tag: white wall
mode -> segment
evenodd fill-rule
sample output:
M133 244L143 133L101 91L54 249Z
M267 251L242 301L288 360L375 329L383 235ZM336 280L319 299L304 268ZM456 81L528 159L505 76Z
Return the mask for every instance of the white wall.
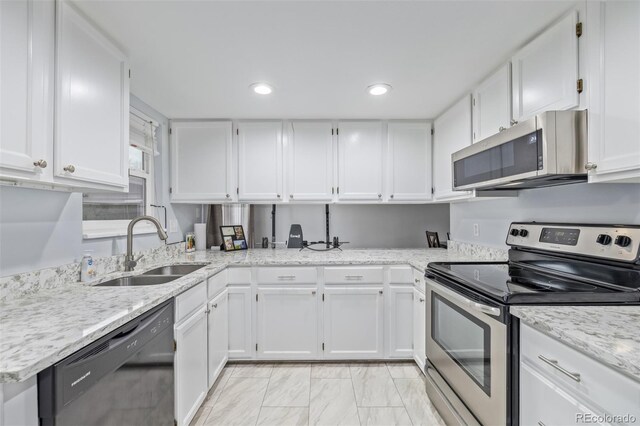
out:
M513 221L542 221L580 223L626 224L640 224L640 184L585 184L587 183L520 191L518 198L497 199L456 203L451 205L451 227L452 239L498 247L506 247L505 240L509 224ZM479 224L479 234L476 238L473 234L473 223Z
M93 250L93 257L109 256L126 252L126 237L82 240L82 194L2 186L0 190L0 277L78 261L85 250ZM168 119L133 96L130 103L163 125L163 130L159 148L160 156L156 158L156 203L167 206L168 220L177 220L179 232L169 233L168 243L182 241L184 233L193 229L193 224L196 220L196 212L200 213L200 206L186 205L170 205L169 197ZM155 234L135 236L134 250L148 249L163 244ZM163 214L158 208L157 217L163 222Z
M426 229L437 231L444 242L449 228L449 204L434 204L432 205L330 205L330 237L339 236L341 241L350 241L346 248L413 248L426 247ZM296 205L282 206L277 206L276 241L286 242L291 224L297 223L302 225L305 240L310 241L325 240L325 205ZM255 244L259 247L262 237L268 237L271 242L271 205L255 205Z

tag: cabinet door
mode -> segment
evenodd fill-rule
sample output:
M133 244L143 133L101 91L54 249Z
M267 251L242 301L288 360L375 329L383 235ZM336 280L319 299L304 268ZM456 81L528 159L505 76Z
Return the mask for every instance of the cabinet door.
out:
M313 359L317 357L318 339L318 299L316 287L300 288L277 288L259 287L258 291L257 312L257 357L264 359Z
M228 352L229 342L228 337L229 333L228 324L229 320L228 305L228 292L225 290L208 303L208 388L212 386L228 360Z
M55 5L53 1L6 1L0 2L0 175L22 178L37 181L51 181L53 164L52 150L53 120L54 37Z
M331 121L304 121L298 120L290 122L289 129L289 135L286 148L288 161L287 190L290 200L321 200L328 201L332 199L335 188L333 182L333 166L334 162L333 153L333 136L334 130Z
M589 172L590 181L621 180L628 180L640 181L640 77L640 1L617 1L615 2L588 2L589 27L593 38L589 52L590 91L589 128L589 161L598 167Z
M474 90L473 97L473 142L476 142L499 132L511 126L511 64L507 63L483 82Z
M549 380L540 373L525 363L520 363L520 424L524 426L555 425L573 425L584 424L586 421L579 422L580 415L585 420L586 414L595 415L591 410L572 396Z
M65 179L103 184L126 188L128 184L129 83L129 66L125 55L106 37L66 1L58 1L57 6L57 31L56 35L57 71L54 153L55 175Z
M431 144L431 123L423 122L389 122L388 128L387 167L389 201L425 201L431 199L431 182L432 160L431 155L432 151Z
M235 197L235 186L233 180L233 174L234 170L232 157L232 123L228 121L186 122L172 121L171 126L171 201L207 202L212 201L232 201Z
M176 350L175 367L175 384L176 418L179 425L188 425L206 396L207 390L207 318L204 305L193 315L175 327Z
M230 286L228 289L228 313L229 323L228 327L229 331L229 358L250 358L254 356L252 329L252 312L251 289L249 286Z
M282 121L250 121L239 123L238 130L239 164L239 200L274 201L282 201Z
M382 124L377 121L363 121L355 122L340 122L338 129L338 165L339 169L338 190L338 200L382 200L383 167L382 158L383 145L382 140Z
M413 291L413 333L414 359L423 372L425 371L426 349L426 305L424 292L423 293L415 289Z
M472 141L471 97L467 95L446 111L434 121L433 175L434 199L462 198L470 196L470 191L452 191L452 167L451 154L470 145Z
M390 286L389 290L385 318L387 322L387 334L388 348L387 353L389 357L400 358L407 358L411 359L413 356L413 302L413 287L409 286Z
M381 358L383 354L383 286L365 286L359 287L325 287L325 299L323 308L324 328L324 357L328 359L358 359Z
M541 112L552 110L565 110L579 106L579 94L577 90L578 70L578 38L576 34L576 25L578 21L577 11L572 11L557 23L548 29L515 54L512 59L513 105L513 115L515 120L521 121Z

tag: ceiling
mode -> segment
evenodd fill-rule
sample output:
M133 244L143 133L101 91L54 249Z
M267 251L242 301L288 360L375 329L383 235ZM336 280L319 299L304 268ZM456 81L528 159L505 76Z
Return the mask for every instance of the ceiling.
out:
M565 1L299 1L85 1L77 2L79 8L108 33L129 55L132 71L131 92L169 118L433 118L509 58L510 54L566 10L572 4ZM366 92L366 86L379 82L390 83L394 88L388 95L373 97ZM259 96L247 88L253 82L267 82L276 87L272 95Z

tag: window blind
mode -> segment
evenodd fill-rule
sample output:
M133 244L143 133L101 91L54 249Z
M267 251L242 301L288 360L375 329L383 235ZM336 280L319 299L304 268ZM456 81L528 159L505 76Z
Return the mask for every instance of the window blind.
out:
M150 155L158 155L159 153L157 147L157 132L159 127L157 123L150 119L140 112L139 112L131 108L130 117L130 123L129 142L130 146L134 147Z

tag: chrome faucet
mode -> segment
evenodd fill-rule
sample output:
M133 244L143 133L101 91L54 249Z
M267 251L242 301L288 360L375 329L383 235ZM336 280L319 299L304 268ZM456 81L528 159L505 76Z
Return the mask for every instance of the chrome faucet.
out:
M129 223L127 231L127 252L125 260L125 271L133 271L138 261L142 256L141 256L134 260L133 251L133 228L136 223L140 221L145 220L152 222L156 226L158 235L161 240L166 240L168 237L167 233L165 232L160 223L155 217L149 216L140 216L135 218Z

